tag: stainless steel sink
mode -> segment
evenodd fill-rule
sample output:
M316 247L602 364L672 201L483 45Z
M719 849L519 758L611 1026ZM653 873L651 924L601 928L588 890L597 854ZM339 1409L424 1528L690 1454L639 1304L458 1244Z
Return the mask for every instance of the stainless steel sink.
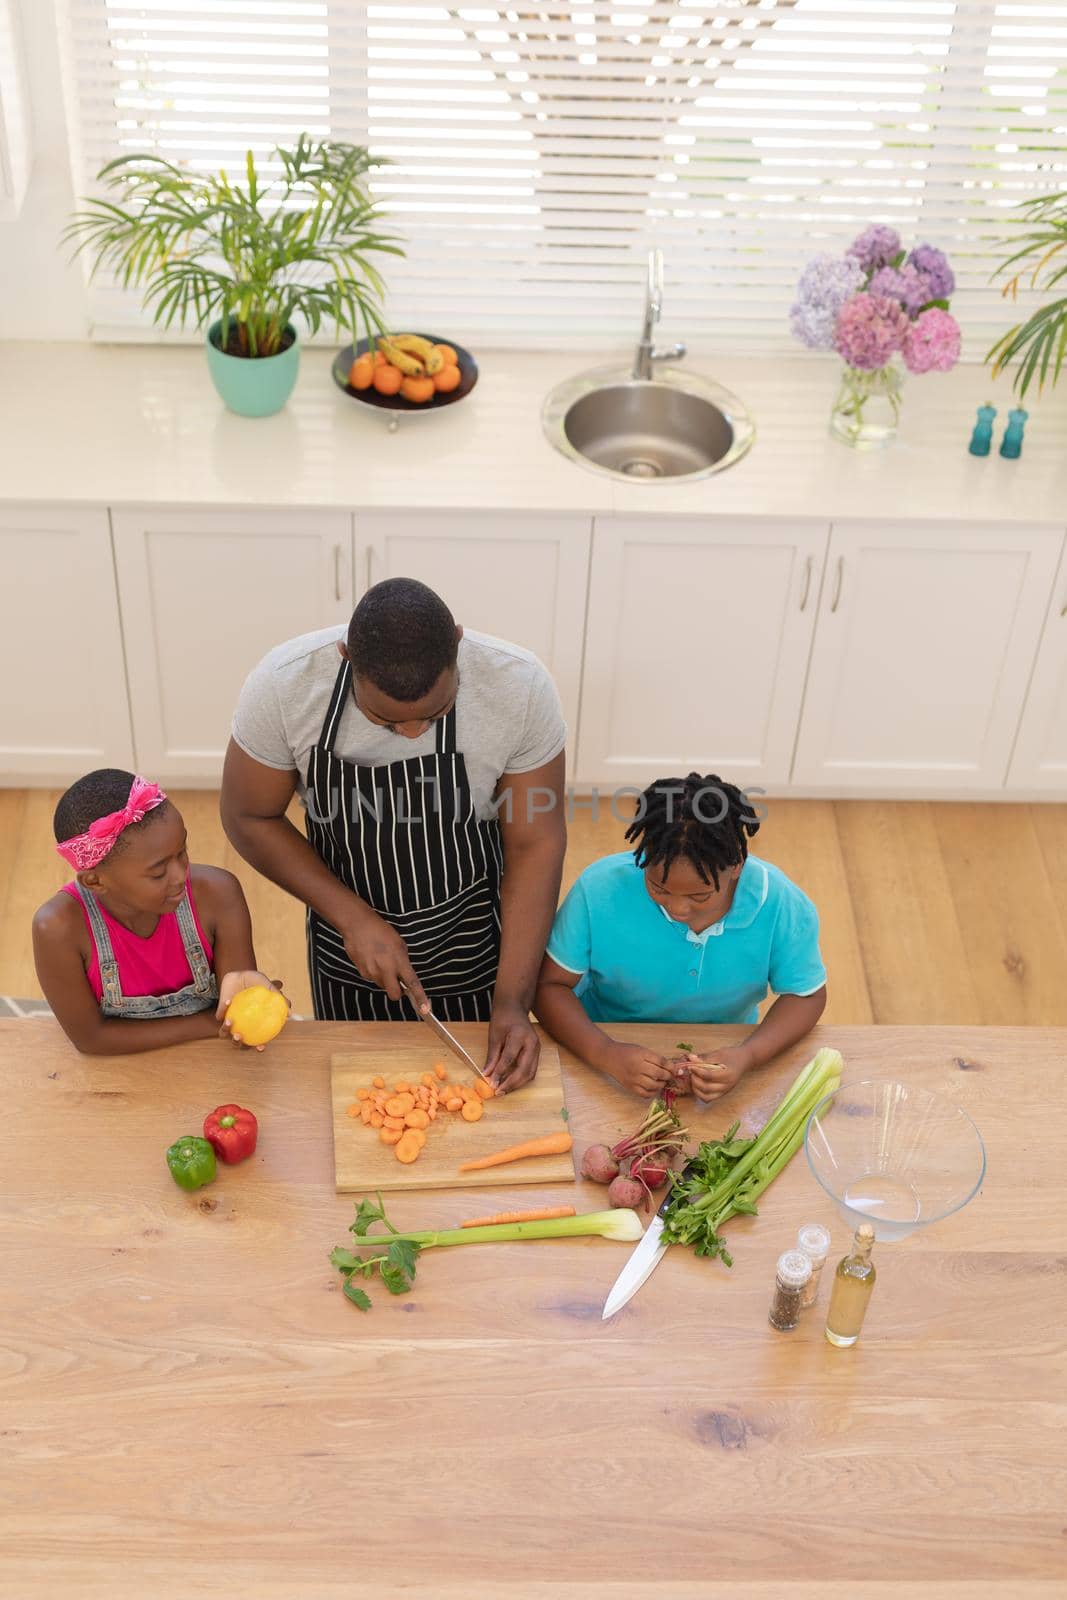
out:
M725 469L741 458L754 442L754 424L741 402L724 388L690 371L661 370L651 379L639 379L623 368L602 368L561 384L547 399L542 415L547 438L563 455L592 470L627 481L683 480L700 478Z

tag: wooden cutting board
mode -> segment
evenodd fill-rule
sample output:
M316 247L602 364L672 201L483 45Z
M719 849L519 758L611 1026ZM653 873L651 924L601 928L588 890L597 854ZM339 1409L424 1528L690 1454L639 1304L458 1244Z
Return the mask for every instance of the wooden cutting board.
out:
M427 1142L417 1161L409 1166L397 1161L391 1148L380 1143L377 1133L347 1114L361 1087L369 1087L376 1074L384 1077L390 1089L396 1081L417 1082L440 1061L446 1068L450 1082L461 1083L474 1076L452 1053L438 1044L421 1023L392 1025L399 1036L395 1043L374 1041L331 1056L331 1085L336 1191L361 1192L502 1186L574 1181L573 1153L535 1158L474 1172L459 1173L459 1165L524 1141L557 1132L566 1126L561 1114L565 1104L558 1052L554 1044L543 1038L538 1073L533 1083L508 1095L487 1101L481 1121L466 1124L458 1114L441 1113L427 1131ZM455 1024L450 1029L476 1060L484 1058L486 1034L485 1025Z

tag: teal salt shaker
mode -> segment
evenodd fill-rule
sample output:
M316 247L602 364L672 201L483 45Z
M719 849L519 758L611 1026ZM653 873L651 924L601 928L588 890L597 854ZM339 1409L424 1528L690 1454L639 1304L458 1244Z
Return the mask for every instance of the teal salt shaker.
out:
M987 456L990 452L992 440L993 422L996 415L996 408L991 405L981 405L977 411L977 419L968 448L972 455L982 457Z
M1029 415L1025 409L1017 408L1009 411L1008 422L999 452L1002 457L1008 459L1018 459L1021 454L1024 428Z

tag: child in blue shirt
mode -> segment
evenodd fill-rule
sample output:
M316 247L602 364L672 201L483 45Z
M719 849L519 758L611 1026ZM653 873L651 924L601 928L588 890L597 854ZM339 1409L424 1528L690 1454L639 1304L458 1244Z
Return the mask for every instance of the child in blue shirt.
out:
M826 974L818 946L818 915L810 899L776 866L748 854L748 840L760 827L744 793L715 775L656 780L642 796L626 837L634 849L598 860L580 875L555 916L533 1008L550 1033L572 1052L646 1098L685 1078L703 1101L723 1097L751 1067L760 1066L802 1038L817 1022L826 1004ZM602 1022L672 1022L683 1032L698 1024L754 1023L769 987L778 997L761 1023L742 1042L682 1060L665 1058L647 1046L614 1040L597 1025Z

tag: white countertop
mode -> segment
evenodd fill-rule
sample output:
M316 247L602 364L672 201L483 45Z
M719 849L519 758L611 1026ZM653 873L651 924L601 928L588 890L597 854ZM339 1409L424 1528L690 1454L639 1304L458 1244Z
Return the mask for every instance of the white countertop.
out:
M243 419L226 412L210 383L202 350L197 347L0 343L0 497L9 502L359 508L431 508L702 514L795 515L831 518L878 516L1059 523L1067 520L1067 386L1041 404L1032 399L1022 459L1008 463L996 454L1012 397L1007 379L993 383L986 368L963 365L950 374L907 379L899 438L887 450L863 455L831 439L826 426L840 368L831 357L738 359L693 351L684 363L741 395L756 419L757 441L746 459L722 473L687 485L621 483L575 466L552 449L541 432L540 409L546 395L560 380L611 360L572 353L480 352L480 381L469 399L442 412L409 418L390 436L381 416L339 392L330 378L330 350L304 349L298 385L285 411L268 419ZM991 456L976 460L966 452L977 405L992 397L999 411Z

